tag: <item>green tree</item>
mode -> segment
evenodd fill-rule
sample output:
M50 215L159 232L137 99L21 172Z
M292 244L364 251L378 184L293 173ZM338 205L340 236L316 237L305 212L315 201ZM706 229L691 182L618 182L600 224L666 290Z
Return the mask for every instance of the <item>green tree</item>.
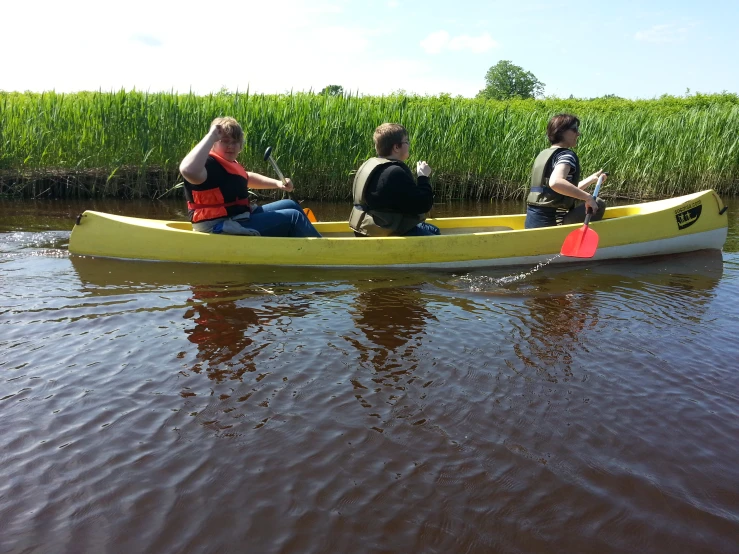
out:
M334 96L343 96L344 92L343 87L339 85L330 85L323 88L320 93L321 95Z
M485 78L486 86L478 93L478 97L501 100L513 98L533 98L542 95L545 84L541 82L531 73L507 60L501 60L487 71Z

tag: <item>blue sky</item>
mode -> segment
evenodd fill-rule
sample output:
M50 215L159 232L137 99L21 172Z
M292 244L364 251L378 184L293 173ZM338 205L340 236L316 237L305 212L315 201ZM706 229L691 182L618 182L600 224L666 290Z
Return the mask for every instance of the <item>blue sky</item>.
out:
M667 93L739 91L739 3L735 0L678 1L646 0L543 2L536 1L404 0L357 1L351 0L276 0L211 3L188 0L131 0L115 3L86 0L40 0L3 6L4 27L0 37L0 90L68 91L129 89L207 93L221 89L272 92L316 90L333 83L360 94L387 94L400 90L421 94L475 95L484 85L484 73L500 60L510 60L545 82L545 95L590 97L612 94L630 98L651 98Z

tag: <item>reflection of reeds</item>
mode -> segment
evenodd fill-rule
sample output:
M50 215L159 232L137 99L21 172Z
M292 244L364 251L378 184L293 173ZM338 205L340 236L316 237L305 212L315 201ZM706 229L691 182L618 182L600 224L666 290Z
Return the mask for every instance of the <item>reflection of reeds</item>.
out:
M434 169L434 186L439 198L520 198L525 194L531 164L537 152L546 145L544 130L549 116L565 111L577 114L583 122L579 154L587 174L603 166L612 173L604 195L641 198L672 196L712 187L722 194L737 194L739 186L739 97L729 94L633 101L619 99L486 101L460 98L391 96L387 97L327 96L304 93L286 95L218 94L203 96L118 91L114 93L0 93L0 193L23 195L156 197L173 192L179 161L207 130L213 117L231 114L244 124L248 141L240 160L250 169L270 174L261 154L271 144L278 162L295 181L303 198L335 200L349 198L353 171L373 152L371 138L374 128L383 121L402 122L411 132L413 164L416 159L427 159Z

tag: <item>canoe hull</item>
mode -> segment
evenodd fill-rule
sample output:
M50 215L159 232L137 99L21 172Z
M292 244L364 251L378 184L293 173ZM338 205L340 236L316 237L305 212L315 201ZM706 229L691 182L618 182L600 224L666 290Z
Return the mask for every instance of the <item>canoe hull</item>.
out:
M459 218L444 218L428 220L442 228L442 235L431 237L404 237L358 238L351 236L346 222L317 223L317 227L325 239L226 236L192 232L190 223L141 219L87 211L81 217L71 235L69 249L72 254L128 259L222 264L335 267L340 268L373 267L463 269L537 264L557 257L565 237L579 225L523 230L524 215ZM591 224L601 238L593 260L630 258L722 248L727 236L728 220L722 201L712 190L672 199L607 209L605 220ZM558 256L552 263L582 262L582 259Z

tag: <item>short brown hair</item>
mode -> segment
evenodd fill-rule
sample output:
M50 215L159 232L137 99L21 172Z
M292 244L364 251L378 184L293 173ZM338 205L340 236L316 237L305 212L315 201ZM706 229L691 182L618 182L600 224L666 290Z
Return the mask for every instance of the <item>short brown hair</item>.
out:
M218 117L212 121L211 125L221 125L226 135L235 141L244 142L244 132L240 125L234 117Z
M551 145L561 142L565 131L575 126L580 126L580 120L575 116L571 114L562 113L554 116L549 120L547 127L547 137Z
M384 123L377 127L374 133L373 138L376 152L378 156L387 156L392 154L392 149L394 145L402 143L404 139L408 137L408 133L404 126L394 123Z

